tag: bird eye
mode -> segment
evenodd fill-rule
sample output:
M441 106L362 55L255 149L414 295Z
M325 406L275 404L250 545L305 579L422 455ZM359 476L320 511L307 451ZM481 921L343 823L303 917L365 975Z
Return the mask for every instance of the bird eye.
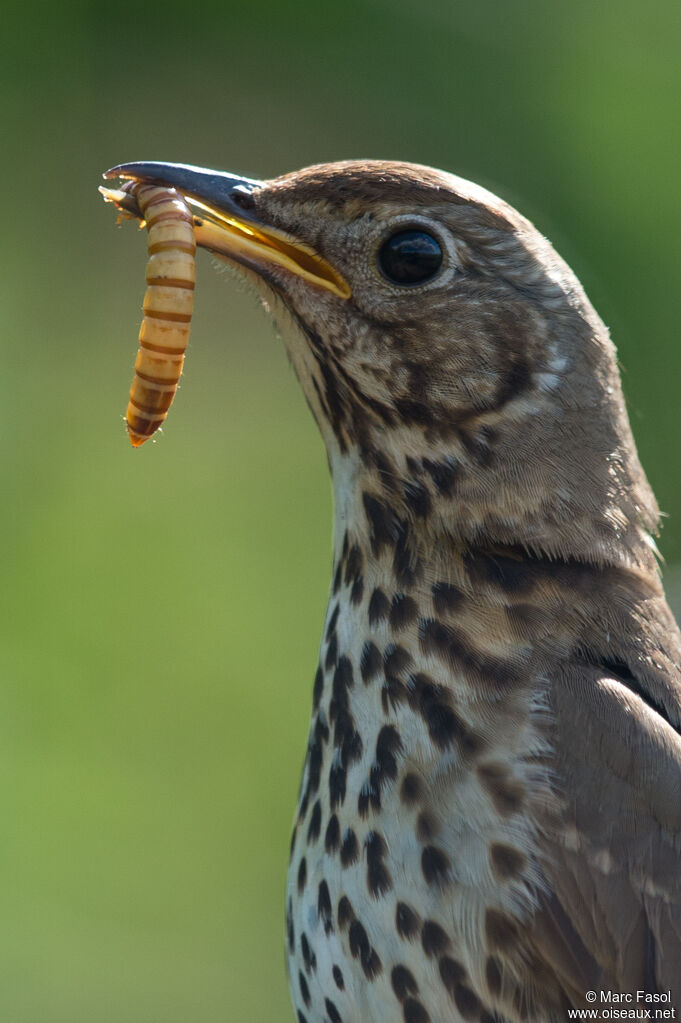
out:
M423 230L410 229L396 232L384 242L378 253L378 263L383 274L390 282L401 285L413 285L423 283L436 275L442 265L443 255L439 242L431 235Z

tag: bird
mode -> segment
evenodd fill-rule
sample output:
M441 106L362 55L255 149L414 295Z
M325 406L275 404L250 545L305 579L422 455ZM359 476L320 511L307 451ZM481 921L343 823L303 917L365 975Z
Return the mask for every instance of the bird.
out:
M326 447L334 494L333 572L312 696L311 721L292 839L286 897L286 956L297 1023L552 1023L619 1004L631 1012L681 1009L681 636L664 596L655 541L660 512L636 452L622 391L614 344L574 273L530 221L493 193L450 173L403 161L351 160L314 166L265 181L189 165L145 162L118 165L105 175L175 187L196 209L196 240L252 282L279 326L287 352Z

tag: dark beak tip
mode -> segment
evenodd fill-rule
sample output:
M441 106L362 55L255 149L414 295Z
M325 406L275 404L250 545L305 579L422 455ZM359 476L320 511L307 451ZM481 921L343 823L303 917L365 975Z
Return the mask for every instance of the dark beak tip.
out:
M166 179L168 175L176 176L179 171L193 171L201 173L213 173L198 167L192 167L188 165L169 163L161 161L137 161L115 165L104 173L103 178L108 179L119 177L123 177L141 180L157 180L167 184Z
M120 177L176 188L185 195L204 202L220 210L234 214L238 211L243 217L243 203L235 204L234 193L243 197L245 193L252 193L263 187L264 182L241 176L191 165L153 161L125 163L114 166L104 173L104 179Z
M102 174L103 179L110 180L114 178L123 176L122 172L125 165L118 165L106 171Z
M169 169L176 165L152 161L138 161L140 162L124 163L116 165L103 173L103 178L108 179L119 177L144 180L154 176L159 177L163 168Z
M253 191L264 186L263 181L225 172L192 165L154 161L143 161L119 164L104 172L104 178L123 177L133 178L139 180L153 181L181 188L185 187L188 192L203 186L224 191L238 186Z

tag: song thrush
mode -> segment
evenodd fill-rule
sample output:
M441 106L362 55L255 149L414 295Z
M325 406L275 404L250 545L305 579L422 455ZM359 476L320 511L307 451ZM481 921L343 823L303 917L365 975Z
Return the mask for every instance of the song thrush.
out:
M170 185L202 204L196 238L254 280L283 331L291 360L326 444L335 493L334 575L313 695L312 720L292 844L287 900L288 966L299 1023L558 1021L600 991L681 1002L681 639L661 590L653 541L659 512L637 457L624 405L612 342L573 273L527 220L495 196L459 178L426 167L390 162L347 162L313 167L265 183L182 165L143 163L114 167L113 175Z

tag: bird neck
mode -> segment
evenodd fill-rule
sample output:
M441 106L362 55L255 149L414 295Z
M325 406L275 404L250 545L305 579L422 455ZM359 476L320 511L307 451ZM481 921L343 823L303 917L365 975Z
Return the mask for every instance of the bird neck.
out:
M446 560L451 549L519 549L527 557L590 564L601 569L613 566L657 578L657 550L650 533L656 529L659 511L638 459L631 435L622 428L620 442L614 437L581 438L584 460L562 460L528 430L522 446L515 431L493 430L482 421L475 427L452 436L433 439L399 427L382 433L370 431L359 445L343 451L333 438L325 437L334 487L336 552L340 550L346 530L352 533L361 545L377 555L390 541L409 546L426 564Z
M652 551L649 547L634 560L625 544L611 556L579 549L544 550L521 532L500 537L479 528L466 534L461 527L457 494L437 505L436 485L429 489L417 477L379 470L356 452L330 457L335 492L334 573L329 614L337 607L348 630L370 637L380 623L386 624L386 642L408 641L415 672L422 662L452 669L464 688L496 701L500 690L518 681L551 677L563 661L576 656L607 667L645 656L646 650L632 650L632 624L664 601ZM576 523L577 534L583 532L584 523Z

